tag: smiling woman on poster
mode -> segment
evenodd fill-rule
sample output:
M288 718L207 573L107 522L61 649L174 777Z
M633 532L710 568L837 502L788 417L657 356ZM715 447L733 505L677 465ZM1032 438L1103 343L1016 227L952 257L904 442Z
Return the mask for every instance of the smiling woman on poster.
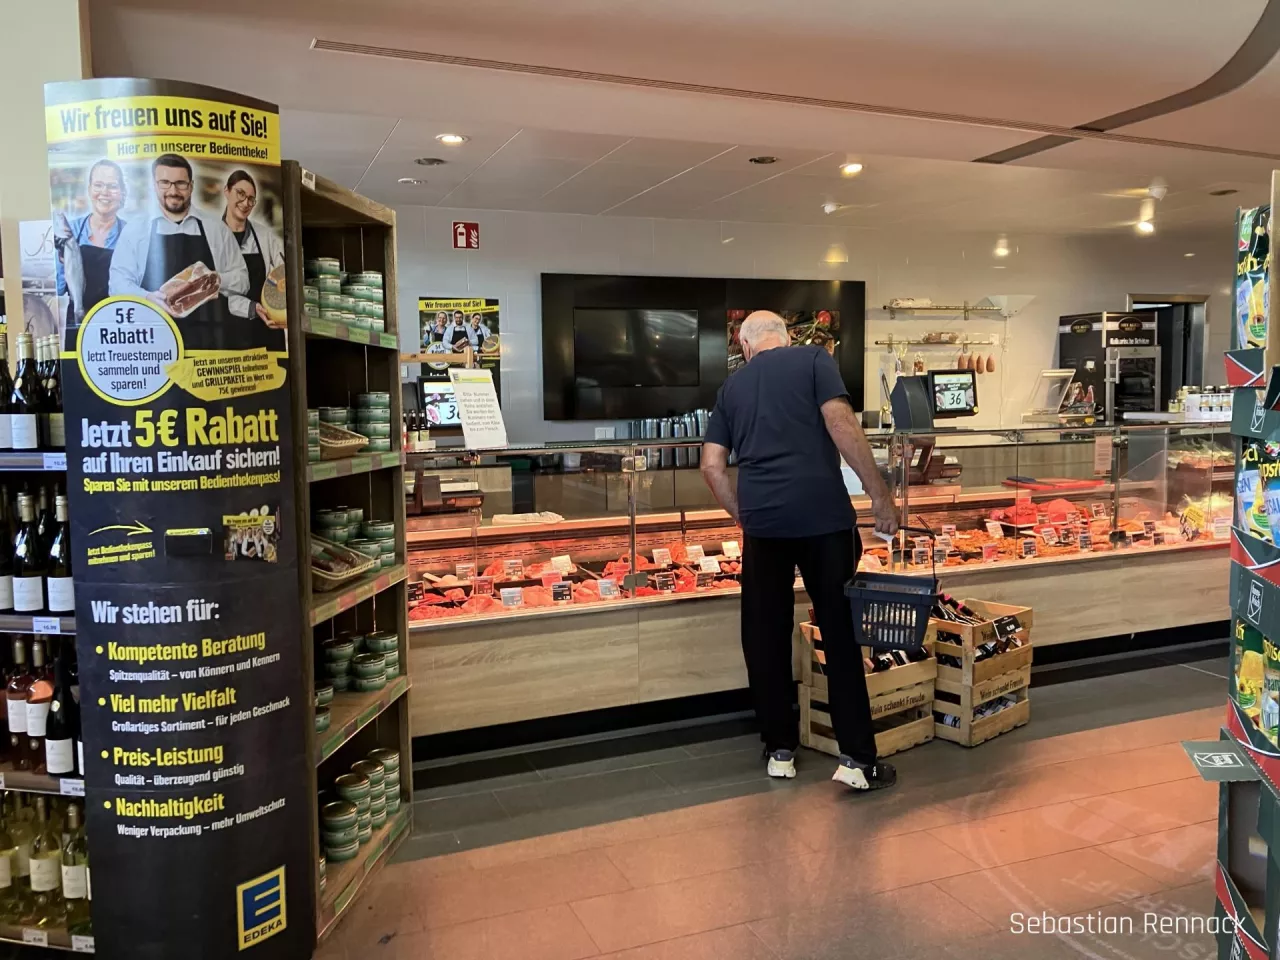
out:
M246 264L249 279L248 298L253 301L256 315L268 328L278 329L261 305L262 292L269 273L284 261L283 243L270 226L259 224L255 225L250 218L258 202L258 192L256 182L248 172L238 168L229 175L223 192L226 202L222 219L237 241ZM275 349L283 349L283 334L272 335L263 333L263 344Z
M249 290L248 269L238 243L225 223L195 210L192 201L195 186L193 166L184 156L164 153L151 164L154 193L162 214L158 216L132 220L121 232L110 268L110 294L146 297L175 317L187 349L243 348L253 331L247 324L262 325L247 294Z
M70 295L67 316L82 315L90 307L107 297L112 253L126 222L117 215L127 202L127 188L122 168L112 160L100 159L88 170L86 191L89 202L89 213L69 220L60 213L57 234L56 280L58 296ZM67 240L74 240L79 252L80 270L72 269L73 283L69 285L64 258L69 256Z

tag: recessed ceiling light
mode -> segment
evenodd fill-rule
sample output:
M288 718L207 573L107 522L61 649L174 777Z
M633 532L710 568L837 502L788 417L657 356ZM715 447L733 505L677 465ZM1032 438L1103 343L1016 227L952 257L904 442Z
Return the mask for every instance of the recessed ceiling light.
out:
M1209 195L1217 197L1235 195L1239 190L1232 188L1225 188L1216 190L1209 191Z
M1009 256L1010 252L1007 237L1002 234L998 237L996 245L993 250L993 255L999 258L1003 258Z
M1184 253L1184 257L1187 258L1192 258L1196 256L1197 255L1193 252L1186 252L1188 253Z
M723 244L728 244L733 242L735 238L731 236L722 239L721 242Z
M835 202L830 201L823 203L821 208L824 213L829 215L834 213L843 208L842 204Z
M749 162L754 164L765 165L773 164L779 161L776 156L762 155L749 158Z
M1155 231L1155 227L1153 222L1149 220L1145 220L1135 223L1135 229L1139 234L1146 235L1152 235Z
M446 133L435 136L435 139L444 144L449 145L458 145L468 141L468 136L453 133Z
M415 159L414 164L426 166L438 166L447 163L444 159L436 157L421 157Z
M1008 268L1004 265L992 265L992 269L1003 270Z
M841 165L839 169L842 175L846 177L852 177L857 175L864 169L863 164L856 162L850 162Z
M405 185L421 186L427 184L428 180L423 178L403 177L398 179L398 183Z

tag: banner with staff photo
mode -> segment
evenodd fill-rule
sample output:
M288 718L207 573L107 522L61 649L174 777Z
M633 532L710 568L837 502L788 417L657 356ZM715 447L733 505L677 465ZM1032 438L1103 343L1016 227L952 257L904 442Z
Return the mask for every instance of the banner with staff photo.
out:
M217 89L169 81L107 79L46 85L46 129L62 362L89 841L94 853L94 924L98 956L141 958L230 958L249 948L263 960L309 955L314 942L311 764L306 748L314 695L305 689L297 532L294 528L291 402L287 373L284 244L278 108Z
M499 299L493 298L420 298L418 302L420 315L420 350L425 353L462 353L465 346L469 346L475 353L476 366L491 371L496 391L501 398L500 365L501 356L500 311ZM421 366L421 375L424 410L433 423L442 426L457 426L461 423L453 397L453 388L449 378L449 364L425 362Z

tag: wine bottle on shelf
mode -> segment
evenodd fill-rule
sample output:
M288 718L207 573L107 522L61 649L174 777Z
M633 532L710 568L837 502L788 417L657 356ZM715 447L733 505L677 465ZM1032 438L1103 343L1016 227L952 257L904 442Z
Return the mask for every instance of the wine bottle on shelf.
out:
M47 414L47 422L46 445L52 449L65 449L66 443L61 380L61 369L57 334L52 334L46 338L48 358L48 368L43 384Z
M64 639L60 644L59 654L54 661L53 693L50 701L45 734L45 759L46 771L50 776L67 777L78 774L83 776L83 764L79 707L72 693L67 651L74 644Z
M62 849L62 894L66 903L66 924L71 935L91 935L92 929L89 902L88 851L81 810L78 804L70 803L67 807L66 815L68 834Z
M18 336L18 363L10 396L11 445L15 451L38 450L40 440L38 417L43 405L42 392L36 367L32 334L21 332Z
M35 514L35 505L30 495L23 494L19 496L19 512L21 524L13 545L13 577L14 611L18 613L37 613L45 609L44 578L47 568L47 553L39 534Z
M26 706L27 740L26 749L34 771L45 772L45 741L47 730L47 723L54 691L53 678L48 666L43 638L35 637L32 642L32 682L28 690Z
M17 885L16 866L17 846L9 830L8 820L0 809L0 920L10 924L18 924L23 912L23 906Z
M12 450L12 440L10 410L10 399L13 389L13 381L9 369L7 333L0 332L0 452Z
M26 647L22 637L14 635L12 645L14 664L6 688L8 726L9 732L9 760L15 770L30 770L32 766L31 760L26 752L27 716L26 703L29 690L34 679L27 669Z
M30 858L34 836L33 818L30 809L24 805L21 794L10 790L5 797L6 822L15 846L13 866L14 886L16 894L24 912L30 897Z
M40 795L35 798L36 814L36 827L31 849L30 866L31 904L27 914L28 924L43 929L62 925L66 914L65 902L61 894L62 866L62 839L54 829L49 813L47 797Z
M13 593L13 555L14 533L8 529L8 504L7 487L0 487L0 513L3 513L3 523L0 523L0 612L11 612L14 606Z
M55 499L55 517L50 533L46 587L48 609L50 613L73 615L75 607L73 579L71 565L71 548L66 495L58 495Z

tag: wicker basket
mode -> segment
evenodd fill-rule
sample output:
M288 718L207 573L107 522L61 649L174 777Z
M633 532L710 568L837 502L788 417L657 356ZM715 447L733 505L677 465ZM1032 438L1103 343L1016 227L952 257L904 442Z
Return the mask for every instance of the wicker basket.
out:
M332 591L378 567L380 562L377 557L369 557L359 552L316 536L313 534L311 538L313 554L319 548L325 548L331 553L352 563L351 569L340 574L335 574L312 565L311 570L314 591L320 592Z
M354 456L369 443L369 438L362 435L331 424L322 422L319 427L321 459L325 460L340 459Z

